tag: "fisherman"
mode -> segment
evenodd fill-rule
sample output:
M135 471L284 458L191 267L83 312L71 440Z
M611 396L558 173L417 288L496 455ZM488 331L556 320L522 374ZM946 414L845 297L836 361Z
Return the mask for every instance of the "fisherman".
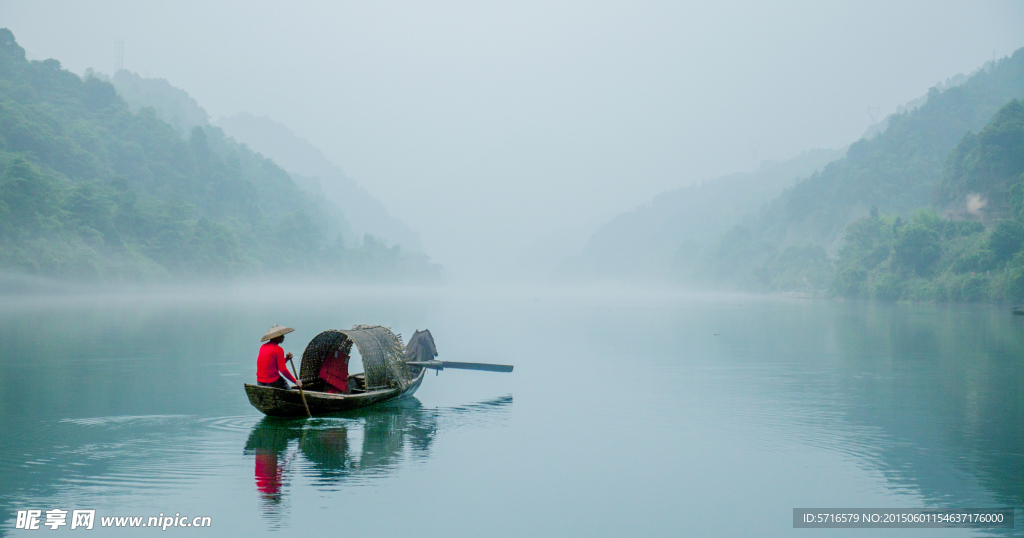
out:
M283 376L301 388L301 381L296 380L287 368L286 361L292 359L293 355L289 353L285 354L280 345L284 340L284 335L294 331L294 329L277 325L273 325L260 341L267 342L261 346L257 361L257 380L259 385L284 389L288 390L292 388L281 376Z

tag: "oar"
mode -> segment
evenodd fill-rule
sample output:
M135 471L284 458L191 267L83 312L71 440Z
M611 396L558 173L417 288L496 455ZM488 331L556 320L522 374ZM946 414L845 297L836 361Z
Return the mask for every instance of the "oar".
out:
M507 373L513 371L513 365L506 365L482 363L456 362L432 360L430 361L412 361L405 363L408 365L419 366L425 368L434 369L440 371L447 368L452 369L459 369L485 371L500 372Z
M311 418L311 414L305 399L303 390L301 384L298 385L301 398L303 402L308 418ZM295 368L293 361L289 356L288 361L291 365L292 372L296 379L299 380L299 377Z

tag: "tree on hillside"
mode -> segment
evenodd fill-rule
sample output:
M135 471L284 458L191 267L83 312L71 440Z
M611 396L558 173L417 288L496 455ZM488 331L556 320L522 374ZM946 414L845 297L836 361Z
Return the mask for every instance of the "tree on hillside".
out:
M893 266L898 269L914 271L918 276L928 276L941 255L941 248L939 236L935 231L926 226L918 224L913 224L899 230L893 249Z
M987 125L977 134L967 133L948 156L941 180L936 186L934 194L935 203L940 207L963 211L966 198L970 195L980 195L986 200L985 213L993 218L1009 218L1014 216L1014 194L1020 194L1013 188L1021 183L1024 172L1024 102L1014 99L1000 109Z
M1009 260L1024 246L1024 224L1015 220L1005 220L998 223L990 235L988 243L989 247L993 254L995 261L1001 262Z

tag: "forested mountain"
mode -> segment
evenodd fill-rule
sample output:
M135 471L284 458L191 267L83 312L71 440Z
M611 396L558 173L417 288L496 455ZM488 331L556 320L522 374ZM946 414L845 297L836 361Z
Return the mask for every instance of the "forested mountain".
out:
M193 127L199 126L205 128L209 126L209 115L186 91L175 87L164 79L154 79L141 77L137 74L122 69L108 79L100 74L87 71L86 76L92 75L112 83L120 96L124 99L133 113L137 113L143 108L152 108L157 117L168 123L184 136L190 133Z
M694 255L788 187L842 156L842 150L808 150L796 158L783 162L765 161L754 173L737 173L660 194L653 201L618 216L600 228L590 239L582 253L567 260L560 269L564 275L580 275L610 278L670 278L686 257Z
M938 208L962 213L971 212L989 221L1020 217L1020 200L1021 175L1024 171L1024 106L1021 101L1013 100L1001 109L987 126L979 134L968 132L949 155L942 178L935 189L935 202ZM972 201L976 208L967 208L968 201Z
M114 76L109 78L104 75L87 70L86 76L93 76L112 83L120 96L124 99L133 113L138 113L144 108L151 108L158 118L168 123L186 139L193 128L200 127L210 131L209 115L186 91L172 86L167 80L146 78L125 70L118 71ZM336 224L330 234L338 233L343 243L347 245L358 245L365 234L377 235L370 229L353 230L347 213L341 206L325 196L315 181L311 183L305 178L287 170L298 187L311 195L319 208L330 221ZM270 155L263 154L263 156L273 159ZM281 163L275 160L275 164L281 166ZM375 199L371 202L381 205ZM380 242L376 237L373 241Z
M90 75L83 79L61 68L58 60L29 61L9 30L0 28L0 270L83 279L165 280L172 277L221 278L282 274L344 278L393 279L435 277L437 270L423 257L370 240L355 248L337 241L346 224L325 214L322 204L296 186L289 175L272 161L227 138L219 128L195 125L184 136L147 106L134 114L110 83Z
M337 219L346 221L351 232L344 237L348 243L357 242L367 233L382 241L416 251L423 251L419 236L400 220L390 215L384 205L336 165L329 161L320 150L282 124L265 117L257 117L244 112L228 118L222 118L215 124L229 136L267 157L289 172L298 186L318 199L328 201L340 211L327 210ZM186 134L195 126L209 127L209 115L186 91L172 86L167 80L146 78L122 69L109 79L134 113L145 107L152 107L159 118L170 124L181 133ZM100 74L94 74L99 78L109 80Z
M998 110L1015 98L1024 97L1024 52L1023 48L1011 56L988 65L961 84L941 91L936 88L930 90L925 103L911 111L890 116L887 130L870 139L863 139L851 145L846 156L782 193L753 220L728 232L712 247L701 254L694 275L702 282L748 289L781 290L798 288L819 289L826 287L830 279L829 256L838 253L848 224L872 211L882 214L900 215L904 220L919 208L931 206L947 157L966 132L983 128ZM947 190L944 204L966 208L966 198L951 201L952 191Z
M872 125L865 137L851 145L843 156L810 153L751 175L737 174L659 195L652 203L616 217L594 235L583 254L565 262L566 272L617 278L664 278L713 287L757 291L803 291L890 300L995 300L1024 298L1024 183L1024 105L1014 99L1024 98L1024 48L1009 57L988 64L970 76L957 75L887 118L884 129Z
M909 112L889 116L887 129L876 137L858 141L851 145L846 156L784 193L767 208L753 226L761 238L780 245L812 243L824 246L831 252L835 252L847 224L876 206L882 212L906 215L932 202L933 188L941 176L946 157L967 131L976 131L984 127L996 112L1012 99L1024 97L1024 49L976 73L961 85L942 90L931 89L923 105Z
M421 251L422 247L419 236L400 220L390 215L386 207L336 165L326 158L322 151L284 125L264 116L259 117L244 113L220 119L215 124L232 137L270 158L290 172L297 183L309 192L322 195L342 208L354 233L358 236L369 233L392 244L398 244L413 250Z
M921 208L907 221L897 215L880 215L877 210L851 224L846 231L846 239L836 264L838 272L832 284L832 292L837 295L890 300L906 299L925 300L1019 300L1024 298L1024 104L1015 99L1001 109L980 133L968 132L948 156L942 178L934 190L939 209L951 207L945 219L933 208ZM975 201L972 208L963 208L963 199L969 197Z

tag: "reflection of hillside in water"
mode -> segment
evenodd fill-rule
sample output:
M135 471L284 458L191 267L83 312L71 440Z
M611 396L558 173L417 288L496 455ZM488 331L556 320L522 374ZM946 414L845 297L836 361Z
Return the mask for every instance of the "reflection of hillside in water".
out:
M1024 333L1020 324L1003 311L990 308L915 309L910 307L864 306L872 312L854 312L838 320L836 335L842 353L841 376L849 420L881 432L883 442L874 443L872 458L894 485L919 492L927 502L942 506L962 507L999 505L1021 507L1024 488L1024 421Z
M254 456L256 486L264 506L264 512L273 520L288 512L286 493L294 475L307 477L320 488L333 489L355 480L369 480L390 474L406 462L426 459L437 432L463 425L474 419L503 419L512 404L512 396L507 396L470 405L451 408L427 409L414 397L382 406L350 412L334 417L318 417L303 420L266 417L252 428L244 449L245 453Z

